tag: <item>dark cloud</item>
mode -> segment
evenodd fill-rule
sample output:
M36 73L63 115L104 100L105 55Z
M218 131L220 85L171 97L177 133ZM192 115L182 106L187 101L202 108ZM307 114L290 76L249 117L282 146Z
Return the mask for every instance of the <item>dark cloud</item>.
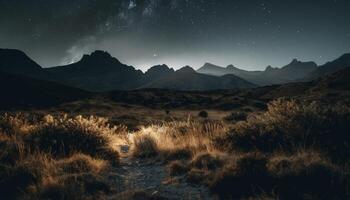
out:
M144 68L154 64L167 63L176 67L187 64L197 67L204 62L214 62L222 65L233 64L251 69L262 68L269 64L277 66L284 64L294 57L307 60L313 60L322 63L350 50L350 28L349 17L350 2L346 0L230 0L90 0L0 0L0 47L16 48L24 50L45 66L50 66L74 61L80 58L83 53L87 53L96 49L104 49L110 51L112 55L127 63L136 65Z

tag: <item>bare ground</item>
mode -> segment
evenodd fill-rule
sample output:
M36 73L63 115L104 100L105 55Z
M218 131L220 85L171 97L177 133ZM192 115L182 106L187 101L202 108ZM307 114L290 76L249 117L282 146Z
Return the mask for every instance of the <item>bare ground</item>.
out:
M126 154L122 156L120 165L111 177L116 180L112 180L117 183L118 187L118 192L133 191L144 191L153 196L159 196L163 197L167 199L181 199L185 200L200 199L213 199L209 192L208 188L202 186L190 184L185 181L183 177L175 178L171 178L168 174L166 169L164 165L160 163L148 162L147 160L143 160L132 158Z

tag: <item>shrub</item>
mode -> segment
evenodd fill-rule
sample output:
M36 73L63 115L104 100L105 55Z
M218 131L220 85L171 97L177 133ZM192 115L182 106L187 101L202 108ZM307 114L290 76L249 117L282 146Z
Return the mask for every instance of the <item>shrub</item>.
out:
M87 155L81 154L74 154L74 155L68 158L59 160L56 162L56 166L60 168L66 173L93 173L97 174L102 173L109 169L109 165L108 161L97 159L95 159Z
M208 112L206 111L200 111L198 114L199 117L204 118L208 118Z
M5 114L0 116L0 132L1 132L8 135L17 135L21 134L31 128L30 127L26 118L23 114L19 114L13 115Z
M188 170L188 164L186 162L182 161L172 161L168 166L167 165L168 169L170 176L177 176L181 175L186 174L186 173Z
M192 156L200 152L208 151L215 148L211 139L211 138L224 133L227 129L222 124L210 123L198 123L189 120L185 122L169 122L159 125L153 125L148 127L144 127L132 136L132 142L133 154L137 157L155 157L165 163L174 160L190 160Z
M160 153L162 153L162 159L166 162L172 161L175 160L188 160L192 158L192 153L191 149L181 148L174 148L172 149L164 150Z
M110 127L104 119L92 117L88 118L76 117L75 118L46 116L43 121L27 120L21 115L5 115L0 117L1 128L0 133L0 192L2 198L10 199L100 199L97 196L111 192L110 183L107 178L107 171L111 163L117 164L118 160L118 152L112 148L111 144L113 137L119 129ZM98 159L100 158L108 159L110 161Z
M134 157L145 158L155 157L155 156L159 155L159 150L156 141L151 135L144 134L138 134L133 137L133 155Z
M213 170L219 169L224 166L224 162L223 158L218 155L216 155L212 153L206 153L202 154L198 154L193 160L192 159L191 166L198 169Z
M233 112L229 115L224 118L224 120L228 121L229 122L235 122L242 121L246 120L248 115L247 114L247 113L239 111L235 112Z
M80 198L84 196L94 195L100 192L109 192L107 181L102 175L105 173L108 168L108 163L105 161L93 159L92 157L86 155L78 154L68 158L57 160L52 159L50 155L39 153L31 154L21 160L17 160L16 165L10 166L0 165L4 167L0 174L1 179L0 184L0 194L6 194L8 198L21 198L25 196L30 199L63 199L67 198L74 199Z
M29 155L22 159L16 160L16 164L11 166L9 165L3 165L4 170L1 174L0 189L0 194L8 195L7 198L14 198L22 195L26 192L28 192L28 187L33 184L40 184L41 180L50 173L56 173L57 171L53 164L53 160L48 157L47 155L43 154L33 154Z
M350 130L350 108L341 106L325 107L315 103L307 104L298 103L295 101L286 101L281 99L271 102L268 106L268 110L262 114L257 114L248 118L246 121L235 124L232 130L224 140L228 141L232 149L247 151L254 151L256 150L269 153L280 150L292 152L301 147L308 147L312 146L326 152L333 158L339 160L343 160L350 156L350 149L348 145L350 142L350 136L348 133Z
M192 168L187 172L186 177L187 181L189 181L191 183L198 184L202 184L207 185L209 181L213 176L212 173L213 175L212 171L202 169Z
M347 199L349 194L348 188L350 187L349 183L344 180L349 180L346 174L344 174L328 160L320 154L315 152L300 152L296 154L287 156L283 155L272 157L269 162L269 170L275 179L275 193L283 199L303 199L307 196L313 199Z
M31 144L32 149L37 149L49 153L58 158L72 155L77 152L87 154L95 157L107 159L116 165L118 162L119 156L118 152L111 147L111 135L113 131L104 119L100 118L91 117L87 119L80 116L73 118L69 118L65 116L59 119L54 118L51 116L46 116L45 121L36 128L32 133L28 135L26 139L29 144Z
M17 160L19 160L25 156L25 151L23 142L18 138L13 136L11 136L1 135L1 132L0 135L0 164L4 164L12 166L16 164Z
M271 190L273 181L268 171L266 166L267 162L267 158L259 154L247 154L238 159L234 164L222 170L215 176L213 181L209 184L212 191L218 194L223 198L235 198L249 197L255 194L261 194L265 191Z
M45 180L42 185L35 189L33 194L32 192L33 198L46 199L101 199L103 195L110 194L111 190L110 184L107 179L103 178L103 177L96 174L90 173L84 173L80 174L72 174L64 176L56 177L52 180Z

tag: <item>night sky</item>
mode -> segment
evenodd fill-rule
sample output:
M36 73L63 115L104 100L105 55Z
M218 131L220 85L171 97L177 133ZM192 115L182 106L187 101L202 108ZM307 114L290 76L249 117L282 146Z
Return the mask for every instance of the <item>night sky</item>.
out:
M306 61L312 60L320 64L338 57L344 53L350 52L350 0L0 0L0 48L16 48L24 51L41 65L47 67L69 63L79 60L84 53L89 53L97 49L106 50L121 61L144 70L153 65L165 63L172 67L177 68L187 65L197 68L208 62L224 66L231 64L241 68L250 70L263 69L268 65L280 67L288 63L294 58Z

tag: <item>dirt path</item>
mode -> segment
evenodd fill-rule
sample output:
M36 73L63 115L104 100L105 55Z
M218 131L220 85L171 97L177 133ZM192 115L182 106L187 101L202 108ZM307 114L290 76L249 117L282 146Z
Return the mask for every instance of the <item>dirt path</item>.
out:
M170 199L212 199L209 192L207 188L196 185L189 184L180 178L170 178L168 175L164 165L152 163L148 163L145 161L131 158L127 156L123 156L121 159L121 164L120 168L116 172L120 178L119 179L120 187L118 190L122 191L133 190L139 190L146 191L150 194L157 195Z

